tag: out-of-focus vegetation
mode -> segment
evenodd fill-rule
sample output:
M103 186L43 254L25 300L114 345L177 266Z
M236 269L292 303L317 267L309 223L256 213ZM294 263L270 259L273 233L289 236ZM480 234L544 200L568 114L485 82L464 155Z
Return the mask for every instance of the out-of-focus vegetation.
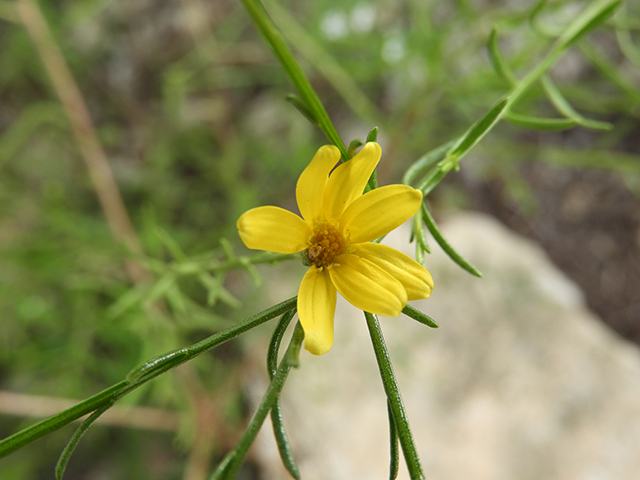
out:
M296 177L325 138L284 99L293 88L238 2L189 0L123 2L86 0L42 2L40 6L84 98L145 254L134 256L152 272L148 279L134 286L125 268L126 250L111 235L70 125L34 43L12 1L0 3L0 337L0 390L53 397L84 398L122 379L132 367L149 357L197 340L255 311L258 302L250 273L215 270L234 250L242 254L234 223L245 209L264 204L292 205ZM510 88L493 70L485 48L492 29L497 27L500 49L517 77L525 73L545 54L555 33L589 3L582 1L543 1L535 17L534 2L438 1L415 0L280 2L264 2L301 62L346 143L378 124L383 152L380 183L397 182L408 165L430 149L457 137ZM640 112L640 5L632 2L563 57L551 73L560 91L584 116L613 123L613 130L579 135L537 133L504 123L463 161L478 179L499 177L524 209L535 207L514 165L520 161L544 161L571 168L606 168L623 173L631 190L640 194L640 154L625 148L625 140L638 132ZM150 405L180 412L183 420L176 448L172 434L100 427L94 429L69 466L69 478L178 478L219 456L237 440L243 417L243 392L238 380L243 358L242 346L235 342L177 375L169 374L124 399L124 403ZM1 478L21 479L47 478L69 431L65 430L0 461ZM541 87L531 90L517 108L525 115L558 116ZM460 186L442 186L441 199L459 206L466 205ZM187 260L212 267L208 276L193 275L173 267ZM2 437L33 421L6 415L0 424ZM203 422L217 427L216 434L202 437Z

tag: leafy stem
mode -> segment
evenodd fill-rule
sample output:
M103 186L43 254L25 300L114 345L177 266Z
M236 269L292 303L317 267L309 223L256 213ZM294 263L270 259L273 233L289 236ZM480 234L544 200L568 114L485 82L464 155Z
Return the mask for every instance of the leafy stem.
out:
M188 347L170 352L152 359L133 369L124 380L83 401L68 409L12 435L0 441L0 458L8 455L18 449L82 417L116 401L159 375L200 355L234 338L243 333L295 308L297 301L297 297L293 297L254 315L224 330Z
M342 156L346 161L349 157L346 147L332 123L322 103L284 40L267 14L263 6L256 0L240 0L252 18L255 24L269 45L280 62L284 70L297 89L304 104L316 123L326 136L340 151Z

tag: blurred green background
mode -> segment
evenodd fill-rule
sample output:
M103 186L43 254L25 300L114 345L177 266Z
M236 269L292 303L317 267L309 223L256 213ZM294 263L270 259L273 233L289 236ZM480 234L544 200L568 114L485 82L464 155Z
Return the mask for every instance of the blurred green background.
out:
M133 366L156 354L194 342L269 305L247 271L234 271L207 277L171 274L170 266L183 255L209 265L225 259L225 249L247 254L236 233L235 221L244 210L267 203L295 209L294 187L297 177L325 138L283 98L294 89L239 3L231 0L185 0L120 2L109 0L58 1L39 4L86 103L144 252L137 257L153 275L134 286L125 268L126 250L113 239L65 111L15 1L0 4L0 392L19 392L50 406L53 398L82 399L122 379ZM380 184L397 183L408 166L427 151L460 135L509 89L490 65L485 46L492 28L497 26L503 54L518 76L535 67L553 41L540 30L555 33L590 2L547 1L532 28L528 17L537 2L401 0L319 2L266 2L346 143L379 125L383 156L379 171ZM551 215L555 204L544 202L585 178L594 183L587 193L606 187L620 195L602 215L621 224L619 262L635 272L640 261L638 202L640 195L640 5L634 3L569 51L552 72L563 93L583 115L613 123L612 131L537 132L502 123L463 162L462 172L452 175L431 195L439 213L466 207L487 210L526 234L538 235L552 256L565 257L562 232L577 230ZM163 432L139 428L95 426L84 439L68 469L68 478L198 478L237 441L248 412L239 374L244 358L242 342L233 342L199 360L185 373L165 375L122 401L178 413L180 421ZM53 466L73 427L68 427L0 461L0 479L51 479ZM525 97L517 110L530 115L558 116L538 86ZM4 437L34 422L30 416L12 414L7 400L0 402L0 434ZM617 301L624 307L640 284L637 273L624 279L627 296ZM586 285L591 279L570 261L563 267ZM633 339L640 336L624 317L618 330ZM248 465L244 478L259 478ZM215 432L202 433L206 422ZM575 238L566 247L575 253Z

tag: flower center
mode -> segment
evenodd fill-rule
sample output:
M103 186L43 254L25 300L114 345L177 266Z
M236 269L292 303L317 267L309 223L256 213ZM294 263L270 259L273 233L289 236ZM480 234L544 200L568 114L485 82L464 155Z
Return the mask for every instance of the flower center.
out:
M314 234L308 242L309 246L305 251L306 256L310 262L318 267L321 267L331 263L334 258L344 253L347 249L348 243L342 234L332 225L328 223L321 223L314 228Z

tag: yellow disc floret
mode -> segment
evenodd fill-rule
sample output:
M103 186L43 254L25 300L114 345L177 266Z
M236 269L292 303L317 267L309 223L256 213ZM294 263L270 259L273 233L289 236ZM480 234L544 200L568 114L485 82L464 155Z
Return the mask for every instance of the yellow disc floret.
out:
M309 247L305 251L306 256L311 263L318 267L323 267L332 262L334 258L346 252L349 244L342 233L332 224L324 222L315 226L313 235L308 242Z

